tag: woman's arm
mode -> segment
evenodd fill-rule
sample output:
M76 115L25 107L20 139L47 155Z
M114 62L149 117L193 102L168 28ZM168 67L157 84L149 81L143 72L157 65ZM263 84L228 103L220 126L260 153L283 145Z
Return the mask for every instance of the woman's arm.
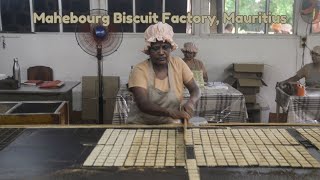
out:
M203 78L205 82L208 82L208 77L206 69L203 63L203 62L200 61L202 72L203 70Z
M186 113L187 111L189 115L192 116L194 111L194 107L199 99L200 99L201 95L200 89L199 88L194 79L193 78L184 86L186 86L190 94L190 97L186 104L184 106Z
M282 81L282 83L291 82L295 82L300 80L301 78L296 75L286 80Z
M289 78L279 83L280 86L284 85L284 83L291 82L296 82L300 80L301 79L306 77L306 74L308 74L309 65L306 65L300 69L296 74L296 75Z
M294 76L288 79L281 82L278 82L280 83L276 85L279 85L281 87L283 87L285 83L290 82L296 82L300 80L301 78L297 75Z
M204 68L203 73L203 77L205 82L208 82L208 77L207 72Z

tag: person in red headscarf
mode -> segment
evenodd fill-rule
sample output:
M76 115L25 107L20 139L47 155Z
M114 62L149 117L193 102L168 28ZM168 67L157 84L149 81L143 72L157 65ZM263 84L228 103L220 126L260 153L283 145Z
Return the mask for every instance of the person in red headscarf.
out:
M275 34L279 34L283 32L281 31L282 25L279 23L274 23L271 25L271 29L273 30Z

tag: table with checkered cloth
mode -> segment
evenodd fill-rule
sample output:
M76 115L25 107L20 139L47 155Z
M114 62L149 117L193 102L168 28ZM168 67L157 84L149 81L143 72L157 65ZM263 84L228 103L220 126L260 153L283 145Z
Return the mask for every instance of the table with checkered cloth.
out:
M246 122L247 116L247 111L243 94L227 84L228 89L217 89L201 88L201 98L197 104L194 116L205 117L207 120L225 122ZM116 101L113 118L113 124L122 124L126 123L130 106L133 101L133 96L131 92L127 89L126 85L121 85L121 86L117 94ZM187 89L184 94L184 102L191 97Z
M314 120L320 120L320 96L291 96L285 93L281 88L277 87L276 88L276 103L281 107L282 107L283 111L288 114L287 118L287 122L294 123L316 123L318 122Z

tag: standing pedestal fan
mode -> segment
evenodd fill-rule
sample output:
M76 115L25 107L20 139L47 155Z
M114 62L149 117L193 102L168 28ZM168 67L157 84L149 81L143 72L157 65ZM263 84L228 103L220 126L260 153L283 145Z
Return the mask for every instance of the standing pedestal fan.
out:
M89 23L83 23L85 24L78 23L76 27L75 34L77 42L81 49L90 55L97 57L98 70L97 70L99 94L98 101L98 123L103 125L103 116L104 102L103 91L104 93L103 84L103 57L111 54L115 52L119 47L122 41L123 37L122 24L113 24L112 22L107 26L103 26L104 23L101 18L94 18L99 20L99 22ZM99 17L108 16L108 11L101 9L94 9L90 11L90 17Z

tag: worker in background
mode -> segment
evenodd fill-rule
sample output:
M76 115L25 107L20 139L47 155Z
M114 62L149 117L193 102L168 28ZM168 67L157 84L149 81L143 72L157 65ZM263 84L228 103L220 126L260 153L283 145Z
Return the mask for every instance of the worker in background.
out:
M274 34L280 34L283 32L281 31L282 25L279 23L273 23L271 26L272 31L273 29Z
M289 82L296 82L303 78L305 78L306 87L316 88L320 88L320 46L315 46L311 52L312 63L307 64L300 69L296 74L296 75L286 80L281 82L280 85L281 87L284 83Z
M208 82L208 77L207 72L204 65L203 64L201 60L195 59L196 56L198 52L198 49L195 44L191 42L186 42L188 43L185 43L183 48L180 50L183 52L184 56L183 61L184 59L184 61L192 71L195 74L199 74L201 78L202 77L204 82Z

